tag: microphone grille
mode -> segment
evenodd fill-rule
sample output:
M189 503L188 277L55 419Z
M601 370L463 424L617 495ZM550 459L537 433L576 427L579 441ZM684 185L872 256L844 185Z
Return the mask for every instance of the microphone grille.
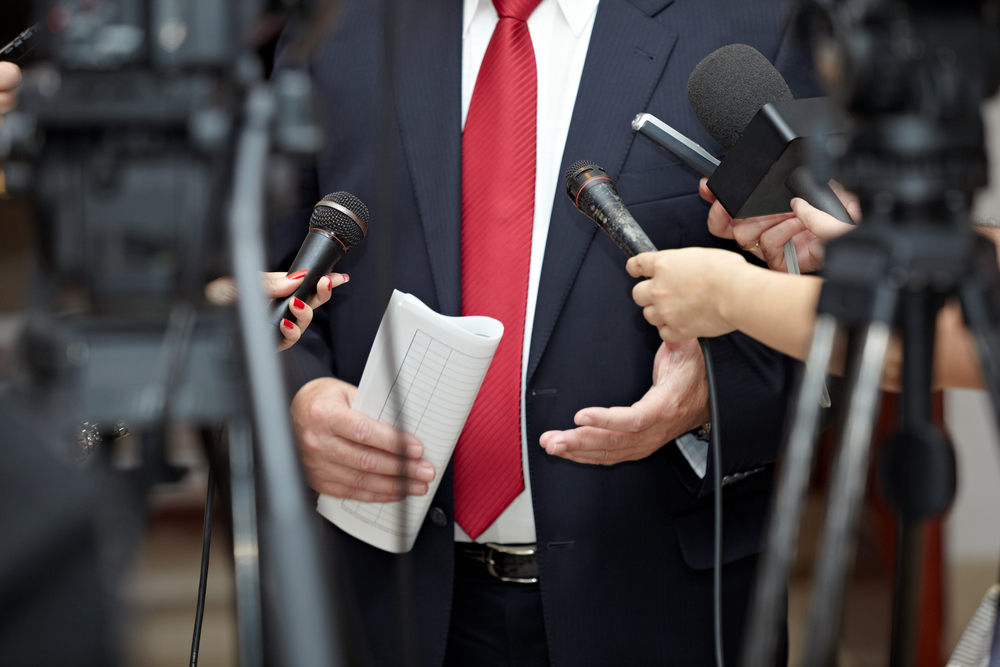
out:
M314 208L310 220L310 227L322 229L332 234L341 240L348 250L365 238L369 223L369 213L367 207L357 198L349 193L341 191L326 195ZM323 202L330 202L338 205L351 212L354 217L336 208L323 204Z
M581 172L591 170L597 170L604 171L597 164L589 160L579 160L570 165L565 173L564 182L567 191L571 190L576 178Z
M564 183L566 191L571 200L575 203L581 190L588 181L595 176L608 177L602 168L592 161L583 159L585 160L579 160L570 165L565 174Z
M689 103L703 127L716 142L727 150L737 141L748 124L762 107L769 103L794 99L792 93L781 75L759 51L745 44L733 44L718 49L707 56L696 66L687 83L687 95Z
M601 168L596 163L589 160L578 160L570 165L566 172L564 179L566 190L570 197L575 199L578 191L583 184L580 180L581 175L588 171L592 172L596 171L607 176Z

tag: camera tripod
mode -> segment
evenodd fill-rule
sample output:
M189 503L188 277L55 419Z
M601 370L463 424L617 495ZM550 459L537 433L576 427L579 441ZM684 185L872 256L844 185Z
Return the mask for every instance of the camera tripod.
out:
M264 601L275 640L271 653L283 664L333 665L344 662L343 645L326 575L330 561L308 500L289 421L284 385L257 271L266 266L262 233L271 151L300 155L317 149L319 136L311 115L311 87L304 72L289 72L268 88L255 59L244 51L242 38L258 8L244 1L230 22L230 1L171 5L168 26L198 25L200 30L175 42L141 39L153 2L133 0L89 17L67 11L74 29L46 36L40 48L50 60L25 73L20 108L4 118L0 147L9 192L32 198L38 214L42 266L24 343L29 375L25 384L45 433L80 436L80 424L112 424L121 419L145 434L134 496L120 501L124 509L141 515L147 491L166 465L163 451L167 425L174 420L205 426L227 419L240 663L248 666L264 664ZM209 308L204 298L204 283L229 267L242 295L235 308ZM137 38L110 54L100 28L104 22ZM262 544L275 586L272 595L261 595L258 543ZM226 243L231 266L226 267L216 250ZM87 427L83 443L101 434ZM258 525L269 533L258 541ZM40 16L48 3L37 2Z
M978 103L997 88L997 27L986 11L987 3L961 2L944 10L929 3L872 2L859 13L845 3L818 1L807 4L803 20L820 26L818 53L837 63L839 76L830 77L856 122L852 142L841 164L842 181L859 195L865 215L864 225L829 244L814 336L787 435L786 451L744 641L743 667L773 666L792 559L805 498L820 414L821 391L840 333L846 334L848 356L842 418L807 623L804 666L827 667L835 663L846 576L853 559L885 364L897 330L903 346L900 428L883 449L880 465L882 492L899 515L890 666L914 665L922 522L948 508L955 494L955 459L949 443L930 419L936 317L948 298L959 298L966 323L975 336L982 374L996 413L1000 415L1000 362L997 355L997 326L1000 321L1000 275L995 246L972 230L968 209L975 188L985 184L986 162Z

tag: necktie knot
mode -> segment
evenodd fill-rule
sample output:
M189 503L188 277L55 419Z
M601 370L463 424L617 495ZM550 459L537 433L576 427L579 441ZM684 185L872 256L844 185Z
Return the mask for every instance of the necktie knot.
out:
M493 0L493 3L500 18L513 18L513 19L526 22L536 7L540 4L541 0Z

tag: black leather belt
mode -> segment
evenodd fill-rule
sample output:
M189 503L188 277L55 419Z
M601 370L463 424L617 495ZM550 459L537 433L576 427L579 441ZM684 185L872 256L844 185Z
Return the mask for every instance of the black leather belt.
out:
M536 544L516 545L509 545L456 542L456 554L476 563L481 563L488 574L502 581L518 583L537 583L539 571Z

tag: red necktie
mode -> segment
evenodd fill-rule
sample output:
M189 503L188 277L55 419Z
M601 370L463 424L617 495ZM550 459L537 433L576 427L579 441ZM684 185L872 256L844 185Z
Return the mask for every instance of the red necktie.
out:
M493 0L499 19L478 74L464 130L462 148L462 315L488 315L503 322L504 334L460 438L454 456L455 520L474 539L487 528L525 487L521 462L520 391L523 339L534 208L536 149L536 110L537 80L534 53L526 21L541 0Z

